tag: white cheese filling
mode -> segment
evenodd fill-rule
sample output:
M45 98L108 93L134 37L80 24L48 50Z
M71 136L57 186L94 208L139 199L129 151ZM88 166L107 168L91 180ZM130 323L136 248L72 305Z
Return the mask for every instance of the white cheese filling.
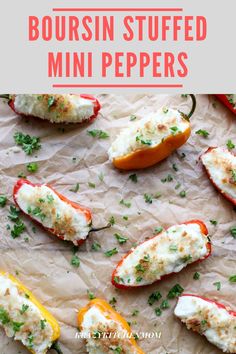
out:
M92 100L87 99L83 98L78 95L64 94L66 95L48 95L26 94L20 94L14 96L15 100L14 101L15 110L20 114L33 116L48 120L55 123L79 123L90 119L90 117L94 115L94 105Z
M186 323L188 329L192 329L202 334L212 343L221 349L225 352L232 353L236 353L236 317L230 314L224 309L220 308L215 304L199 298L189 295L191 296L181 296L178 301L177 305L174 312L176 316L180 318L182 322Z
M129 335L127 331L123 329L120 323L115 321L111 319L96 306L92 306L85 314L81 325L83 338L86 338L87 343L86 347L88 354L110 354L119 353L118 349L116 352L116 348L121 348L123 353L130 354L138 354L137 349L133 347L133 346L129 339ZM106 334L110 334L110 338L106 338Z
M207 244L208 240L206 236L202 233L199 225L195 223L185 225L185 224L170 227L165 231L153 238L139 245L124 259L122 264L117 268L115 281L119 283L131 286L144 285L150 284L158 280L164 275L180 271L189 264L197 260L202 258L208 254Z
M12 337L16 340L20 341L27 347L32 350L37 354L42 354L46 353L48 348L50 348L52 344L53 330L50 324L45 319L38 308L30 300L25 293L20 292L16 284L5 275L0 275L0 323L3 327L8 337Z
M227 194L233 198L236 198L236 157L232 154L225 148L218 147L202 155L201 159L203 164L208 171L213 181L221 191Z
M138 150L143 149L150 148L154 147L158 145L164 140L170 136L179 134L189 128L189 122L185 119L183 117L179 111L172 109L162 108L157 112L142 119L136 122L130 122L128 127L123 130L112 144L108 152L111 161L115 158L121 157Z
M19 206L23 211L34 219L40 222L44 227L55 230L57 234L62 236L66 240L74 242L76 245L79 240L86 238L90 230L89 222L88 222L84 213L78 209L76 209L66 202L61 200L53 190L45 185L39 186L32 186L26 183L20 187L20 188L16 196L16 199Z

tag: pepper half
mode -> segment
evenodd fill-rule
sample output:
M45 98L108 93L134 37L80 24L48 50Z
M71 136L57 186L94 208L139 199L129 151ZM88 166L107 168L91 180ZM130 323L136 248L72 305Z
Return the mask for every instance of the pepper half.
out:
M78 314L78 321L79 327L83 335L83 337L87 339L87 353L96 353L95 348L100 352L112 354L113 353L145 354L137 344L131 331L130 327L124 318L118 313L105 301L101 299L94 299L87 304L87 306L81 309Z
M50 313L21 282L11 275L0 270L0 322L9 337L14 337L14 339L22 342L32 354L45 354L50 349L57 350L58 354L62 354L62 352L57 341L60 335L60 328L58 322Z
M179 272L189 264L193 264L204 260L210 256L211 252L211 244L208 236L208 231L204 223L199 220L192 220L182 224L173 226L153 237L143 242L125 255L118 264L112 275L112 283L116 288L123 289L128 289L135 288L152 284L163 279L171 274Z
M206 152L201 155L200 158L209 179L215 188L219 191L221 195L233 204L236 205L236 156L225 148L219 147L209 147Z
M217 94L216 96L230 111L236 115L236 95L234 94L227 94L229 95L221 94Z
M195 111L196 103L195 95L190 95L192 100L192 109L188 115L173 109L163 108L156 113L149 117L145 117L137 122L130 122L130 126L124 129L118 136L111 146L108 152L110 161L113 163L116 168L124 170L141 169L149 167L161 161L169 156L174 151L184 144L190 136L191 131L189 119Z
M182 294L178 299L176 307L174 312L177 317L181 319L182 322L186 324L187 328L199 333L207 338L209 342L215 345L225 352L230 353L236 353L236 312L222 304L213 300L201 296L190 294Z
M108 224L107 226L100 228L92 228L92 217L91 212L88 208L83 207L67 198L53 189L51 186L44 184L34 184L25 179L19 179L15 185L13 191L13 198L16 204L23 213L39 224L48 231L63 240L71 241L76 245L81 245L88 236L91 231L99 231L111 226Z
M0 98L4 98L8 100L8 104L15 113L24 116L32 116L38 118L47 120L53 123L79 123L90 122L96 118L101 107L99 102L94 96L85 94L78 95L66 94L62 95L54 94L55 95L43 94L39 95L35 94L30 94L9 95L0 95Z

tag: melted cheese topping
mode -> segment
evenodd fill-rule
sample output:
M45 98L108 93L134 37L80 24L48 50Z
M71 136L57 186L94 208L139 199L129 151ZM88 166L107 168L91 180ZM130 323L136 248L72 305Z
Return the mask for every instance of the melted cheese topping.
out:
M202 155L201 159L203 164L208 171L213 181L218 188L223 192L227 194L233 198L236 198L236 157L231 153L227 149L219 147L212 150Z
M214 344L225 352L230 353L236 353L236 317L234 316L224 309L220 308L215 304L199 298L189 295L191 296L181 296L178 301L177 305L174 312L176 316L180 318L183 323L185 323L188 329L191 329L205 336L210 342Z
M236 108L236 94L227 94L226 96L228 100L231 104L233 107L234 108Z
M199 224L190 224L173 226L155 237L139 245L124 259L122 263L117 269L116 274L116 282L130 286L147 285L152 283L160 279L164 275L180 271L189 264L204 257L209 253L206 245L208 241L207 237L202 233Z
M96 306L92 306L85 314L81 325L83 338L86 338L87 342L86 349L89 354L105 354L107 353L112 354L116 353L125 354L138 354L137 350L132 344L129 339L129 335L127 331L123 329L120 323L113 320L109 318L109 313L108 315L104 313Z
M111 146L108 152L111 161L115 158L121 157L138 150L143 149L151 148L156 146L160 144L164 140L172 135L176 135L183 132L189 128L189 122L185 119L183 117L179 111L171 109L163 108L156 113L150 116L144 118L136 122L130 122L130 126L125 129L118 135L116 139Z
M54 123L80 123L84 121L89 120L94 113L94 105L92 100L82 98L78 95L64 94L66 95L50 95L24 94L21 94L13 96L15 98L14 103L15 109L19 114L28 115L48 120Z
M83 212L78 209L73 208L71 205L60 199L54 191L45 185L39 186L32 186L28 184L23 184L16 195L16 199L19 206L23 211L34 219L38 221L45 227L54 230L57 235L62 235L65 240L72 241L75 245L80 240L86 238L90 230L90 224L87 220Z
M0 275L0 323L3 327L8 337L11 337L22 342L27 347L32 350L37 354L42 354L46 353L48 348L50 348L52 344L53 330L50 324L45 319L38 308L32 303L28 297L18 289L17 285L5 275Z

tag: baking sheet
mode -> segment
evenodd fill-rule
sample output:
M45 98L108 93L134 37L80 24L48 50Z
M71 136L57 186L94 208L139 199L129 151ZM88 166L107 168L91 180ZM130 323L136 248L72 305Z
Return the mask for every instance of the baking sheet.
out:
M61 336L60 341L64 354L86 353L83 340L75 338L77 331L76 311L88 302L87 290L108 301L115 295L117 301L116 308L132 325L133 331L161 332L160 339L141 339L138 344L148 354L180 353L187 354L216 354L221 352L200 336L189 331L173 315L175 300L171 300L171 308L162 312L162 317L157 317L154 312L155 305L151 307L147 304L148 295L158 289L164 297L172 286L178 283L188 292L204 295L220 301L236 310L235 294L236 284L228 283L228 277L236 273L235 249L236 241L230 234L230 228L236 224L236 215L231 205L216 192L206 177L198 160L199 156L208 146L225 145L227 140L231 139L235 142L236 123L235 117L212 96L197 95L197 110L191 119L192 134L187 143L163 162L146 170L136 172L138 177L137 185L127 178L132 172L121 172L115 169L108 160L107 151L111 142L122 128L130 124L130 115L134 114L139 118L150 112L155 112L162 106L170 106L187 112L191 104L190 100L180 96L139 94L122 96L114 95L97 95L103 107L98 119L91 125L81 126L74 125L62 126L54 125L34 118L26 119L15 115L6 103L0 102L0 194L6 194L9 200L6 208L0 208L0 227L1 231L0 254L0 268L16 275L57 318L61 327ZM112 270L125 252L129 250L135 242L139 242L152 235L154 228L160 225L166 227L192 219L202 219L208 226L213 245L213 255L199 265L189 266L180 273L149 287L132 291L116 290L110 283ZM73 267L70 263L72 255L72 246L46 233L36 225L36 234L32 230L33 223L26 218L22 217L27 226L27 230L20 238L13 240L5 226L9 223L7 216L9 207L12 202L12 188L20 172L26 173L32 182L48 183L73 200L91 208L93 213L95 226L104 226L112 215L117 223L110 229L91 235L77 253L82 263L78 269ZM13 136L15 131L20 131L41 137L42 148L30 157L21 150L15 148ZM19 343L15 343L0 331L0 354L29 353ZM101 129L109 132L110 139L100 140L90 137L86 131L91 129ZM26 164L31 161L37 161L39 165L38 173L29 175L26 170ZM160 199L154 199L152 204L145 203L143 194L162 193ZM113 234L117 232L129 237L129 242L120 246ZM110 258L104 257L104 252L115 247L119 248L119 253ZM207 139L195 134L197 129L206 129L210 134ZM93 241L97 241L103 246L99 252L90 251ZM132 202L130 209L118 203L122 198ZM175 180L166 184L160 181L170 173ZM69 191L76 183L80 183L80 190L76 193ZM213 284L219 280L223 286L219 292ZM197 271L202 274L199 280L193 280L193 274ZM186 190L186 198L181 198L178 193L182 190ZM133 309L140 310L138 316L132 317ZM210 224L211 218L218 221L217 227ZM173 171L172 166L173 162L178 166L178 172ZM96 188L89 187L88 182L96 183ZM181 183L180 189L174 190L177 182ZM104 180L100 181L99 176L104 173ZM187 155L185 159L180 158L183 152ZM123 216L128 216L128 221L123 220ZM29 243L23 239L28 236Z

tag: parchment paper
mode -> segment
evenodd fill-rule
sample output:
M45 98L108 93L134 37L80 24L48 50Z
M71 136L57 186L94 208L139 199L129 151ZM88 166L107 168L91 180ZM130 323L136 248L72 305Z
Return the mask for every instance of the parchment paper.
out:
M236 215L231 204L226 201L214 190L198 161L199 156L208 146L225 145L228 138L236 142L236 118L212 96L197 95L197 110L191 119L192 134L187 143L163 162L151 168L137 172L138 180L137 185L128 179L131 172L121 172L115 169L108 160L107 151L110 144L122 127L132 124L129 115L134 114L139 118L150 112L154 112L164 105L173 107L188 112L191 101L180 96L154 95L139 94L131 96L98 95L102 108L99 118L90 126L67 125L63 134L61 127L34 118L26 119L15 115L6 103L0 102L0 194L6 194L9 200L5 208L0 208L0 224L1 232L0 253L0 268L16 275L57 318L61 327L61 343L64 354L86 353L83 340L74 338L77 331L77 310L88 302L87 290L108 301L114 296L117 300L116 309L129 321L138 323L131 325L134 331L154 331L163 333L160 339L142 339L138 343L147 354L181 353L186 354L216 354L221 352L199 335L187 330L173 314L175 300L170 301L171 308L163 312L161 317L155 316L154 309L160 302L150 307L147 303L148 296L155 290L159 290L164 298L171 287L177 283L184 287L185 291L210 297L236 309L235 291L236 284L229 284L228 276L236 273L235 252L236 241L230 234L230 228L236 225ZM152 235L154 228L160 226L167 227L191 219L202 219L208 226L213 245L213 254L209 259L197 265L187 267L180 273L149 287L132 291L117 291L110 283L112 270L125 252L131 248L134 242L139 242ZM69 264L72 256L71 245L57 239L36 226L36 234L32 230L33 223L23 217L28 229L20 238L13 240L5 226L9 223L7 216L9 207L12 202L12 188L20 172L24 172L32 182L49 183L59 191L75 201L91 208L94 218L94 226L101 226L106 224L110 217L114 216L116 223L111 229L91 235L77 253L82 263L78 269ZM13 136L15 131L20 131L41 137L42 149L30 157L21 150L16 152ZM28 353L21 345L8 338L0 330L0 354ZM110 139L98 140L87 135L88 129L101 129L110 133ZM39 170L35 175L27 173L26 164L31 161L38 161ZM113 234L117 232L129 237L129 241L120 247ZM143 194L163 194L159 199L154 199L152 204L145 203ZM110 258L104 257L104 252L115 247L119 248L119 253ZM91 246L96 239L103 246L99 252L91 251ZM206 129L210 134L207 139L195 134L197 129ZM120 199L130 200L133 206L128 208L119 204ZM161 183L161 179L170 174L174 177L174 182ZM76 183L80 183L80 190L76 193L69 191ZM219 280L223 286L219 292L213 284ZM201 275L200 280L194 280L193 275L197 270ZM181 198L178 193L182 190L186 190L186 198ZM217 226L210 225L210 218L219 221ZM132 317L133 309L140 310L138 316ZM178 166L178 172L173 171L172 166L173 162ZM96 188L89 188L88 182L96 183ZM104 182L99 181L100 173L104 173ZM180 189L174 190L178 182L182 183ZM184 151L186 159L180 158ZM123 220L123 216L128 216L128 221ZM23 240L28 236L29 242Z

